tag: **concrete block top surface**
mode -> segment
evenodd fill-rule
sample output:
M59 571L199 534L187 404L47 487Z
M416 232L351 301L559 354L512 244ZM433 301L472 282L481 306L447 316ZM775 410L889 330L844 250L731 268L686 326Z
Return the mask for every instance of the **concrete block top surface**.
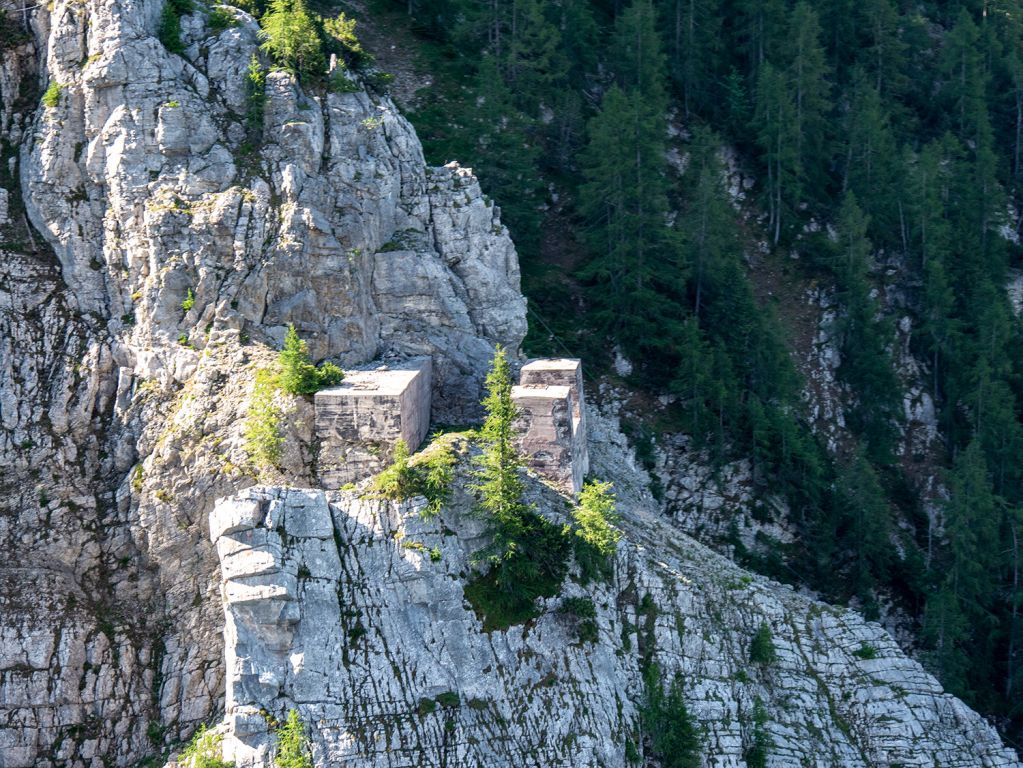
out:
M349 397L365 397L398 396L407 390L417 377L430 372L431 362L430 358L416 358L411 360L364 370L346 370L344 380L339 386L321 390L314 395L316 399L327 399L340 396Z
M511 394L513 400L526 400L530 399L547 400L560 400L569 398L571 394L571 389L566 386L555 385L541 387L516 385L512 387Z
M522 368L522 372L527 373L531 371L568 371L575 372L581 365L580 359L560 358L539 358L527 362Z

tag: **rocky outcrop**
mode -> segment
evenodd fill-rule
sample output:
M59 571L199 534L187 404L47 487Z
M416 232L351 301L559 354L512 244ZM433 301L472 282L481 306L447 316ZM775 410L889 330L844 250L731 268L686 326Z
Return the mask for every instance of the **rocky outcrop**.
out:
M131 764L185 737L221 706L224 678L216 559L205 530L213 500L256 482L240 434L256 370L270 362L289 322L308 341L313 355L354 366L379 357L433 356L436 420L464 423L478 408L482 376L496 342L516 350L526 329L516 253L498 214L466 168L427 168L416 134L385 95L358 87L346 94L303 88L285 73L269 73L261 129L249 124L246 70L258 44L254 19L232 8L235 25L213 33L203 9L181 19L185 56L170 54L154 37L162 4L154 0L57 0L30 8L25 43L0 42L0 198L0 467L0 537L11 557L1 566L0 625L0 763L5 766ZM286 415L284 455L270 480L315 484L312 406L304 399L278 396ZM49 84L60 85L55 105L38 101Z
M668 678L680 673L687 707L700 725L705 766L741 766L760 729L772 765L1016 766L1018 761L986 723L901 652L886 631L850 611L833 608L747 573L682 534L655 509L642 476L625 461L624 440L612 424L590 415L597 439L590 445L598 471L617 480L624 533L608 582L584 584L571 576L534 623L486 632L464 598L472 553L487 540L471 496L459 487L436 520L423 518L421 500L398 503L288 488L256 487L218 503L209 523L221 562L228 675L225 756L241 766L269 766L274 746L273 723L294 706L309 727L317 765L375 766L511 765L624 766L629 742L641 754L642 666L652 660ZM529 500L556 522L564 521L564 499L540 482L530 482ZM596 631L581 639L576 618L564 608L569 597L593 600ZM751 640L764 624L770 627L774 658L751 661Z

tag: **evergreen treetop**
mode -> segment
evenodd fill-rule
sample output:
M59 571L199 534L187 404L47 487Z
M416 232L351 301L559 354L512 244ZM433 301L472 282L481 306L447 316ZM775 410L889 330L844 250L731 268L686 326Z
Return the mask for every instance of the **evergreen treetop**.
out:
M316 76L323 73L325 63L319 33L313 16L308 10L304 0L271 0L270 6L260 20L261 28L262 49L282 67L300 77Z
M510 368L504 348L498 345L495 349L492 365L485 381L487 394L482 403L486 413L485 421L479 432L482 451L477 460L476 488L480 494L482 512L495 524L495 540L493 558L497 561L515 556L524 530L523 517L527 510L522 498L524 489L520 473L523 464L516 447L514 425L518 412L511 398L512 381Z

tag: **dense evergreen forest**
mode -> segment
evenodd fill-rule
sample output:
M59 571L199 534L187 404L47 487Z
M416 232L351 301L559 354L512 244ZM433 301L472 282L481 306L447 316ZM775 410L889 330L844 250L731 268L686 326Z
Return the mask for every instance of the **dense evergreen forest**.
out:
M759 489L786 497L800 540L752 563L772 575L809 584L833 600L851 600L875 617L883 595L916 620L922 657L949 689L995 719L1017 747L1023 740L1023 426L1023 337L1005 288L1019 254L1017 202L1023 178L1023 8L1019 0L911 4L897 0L452 0L376 0L377 9L406 20L437 83L413 117L433 162L459 158L476 169L486 190L498 201L522 254L535 351L576 354L608 367L613 346L633 363L630 386L679 397L674 427L690 434L718 460L749 456ZM851 394L845 417L852 439L829 452L807 426L781 309L757 299L748 259L757 247L779 253L798 251L801 276L833 286L839 303L840 378ZM894 328L884 311L885 291L897 291L914 322L910 344L938 410L943 445L939 473L950 497L937 502L941 526L930 525L918 491L896 456L903 386L893 362ZM757 182L750 192L761 218L742 218L725 188L721 148L728 147ZM685 172L670 162L670 146L684 141Z

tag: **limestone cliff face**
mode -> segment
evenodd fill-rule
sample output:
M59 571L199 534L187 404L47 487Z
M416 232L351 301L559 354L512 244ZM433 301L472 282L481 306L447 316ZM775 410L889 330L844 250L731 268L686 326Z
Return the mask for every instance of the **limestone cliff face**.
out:
M184 737L222 706L224 675L217 565L205 526L213 499L256 482L240 442L241 423L256 368L266 363L291 322L309 342L313 355L351 365L390 355L430 354L434 360L435 420L464 422L478 408L481 374L497 342L517 350L526 328L516 254L496 209L465 168L427 168L415 133L386 96L356 87L352 93L312 95L284 73L270 73L260 136L246 127L246 70L257 45L255 21L235 10L235 25L214 35L203 11L183 19L184 57L168 53L153 35L162 4L129 0L57 1L31 9L24 39L0 41L0 185L0 499L0 540L8 556L0 568L0 766L130 764ZM290 409L280 480L312 485L315 460L309 402L297 398L281 404ZM55 106L42 107L39 96L51 82L61 86Z
M649 658L669 677L681 673L688 708L701 727L705 766L742 766L757 736L769 739L769 766L1016 766L1017 758L981 718L948 694L916 663L906 658L884 630L853 612L833 608L746 573L686 536L656 509L640 475L625 460L624 441L614 426L591 415L596 434L591 447L599 473L616 479L624 531L609 582L585 585L571 576L534 623L486 633L462 594L471 554L486 541L472 498L459 486L438 519L423 520L421 500L396 504L340 493L269 487L251 488L218 504L210 521L222 568L228 674L224 750L238 766L271 766L275 739L267 721L296 707L310 728L315 764L376 768L407 766L626 766L626 741L643 751L639 712L643 698L642 659ZM591 598L596 608L596 640L580 641L573 616L563 610L564 597ZM529 501L555 522L565 522L563 497L538 482L530 484ZM750 661L752 638L765 622L771 629L777 658L764 664Z

